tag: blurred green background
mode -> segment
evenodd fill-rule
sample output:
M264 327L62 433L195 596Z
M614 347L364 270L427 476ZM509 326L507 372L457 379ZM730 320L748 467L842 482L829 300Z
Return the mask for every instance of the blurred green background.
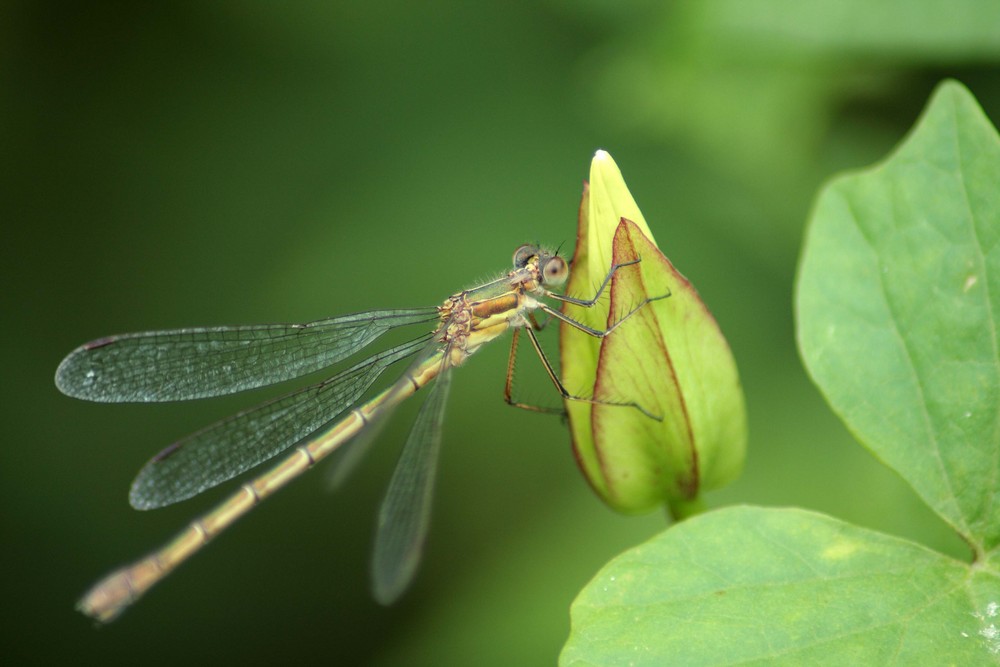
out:
M395 608L381 609L367 595L367 566L375 509L416 406L402 408L357 476L338 493L327 493L323 472L309 474L269 501L159 586L112 627L98 630L72 609L75 598L106 571L155 547L231 490L229 486L171 508L140 514L127 505L127 486L145 459L176 438L254 401L258 396L159 406L93 406L58 395L51 378L61 357L83 341L115 332L205 324L308 320L367 308L429 305L508 266L513 248L526 241L573 244L578 197L595 148L612 152L664 251L698 288L732 344L747 395L752 439L744 477L708 502L803 506L916 540L963 558L963 548L897 477L852 441L808 381L795 351L791 302L798 247L815 190L834 171L870 165L901 139L941 77L966 82L993 119L1000 119L1000 2L843 1L577 2L552 0L493 4L381 2L294 3L7 3L0 29L4 309L3 443L0 464L3 522L1 652L6 664L251 664L552 665L569 630L568 608L575 594L610 557L663 529L663 516L623 517L602 506L578 473L560 420L507 408L501 398L506 348L485 349L455 377L428 551L414 590Z

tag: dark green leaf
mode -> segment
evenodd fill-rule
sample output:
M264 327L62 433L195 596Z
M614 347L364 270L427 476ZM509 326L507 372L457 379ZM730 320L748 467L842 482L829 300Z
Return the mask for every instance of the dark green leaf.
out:
M836 412L861 441L912 485L924 500L979 551L994 548L1000 540L1000 346L996 332L1000 304L1000 139L969 92L955 82L941 86L912 134L887 162L870 170L836 180L821 195L811 221L799 276L797 307L799 345L807 368Z

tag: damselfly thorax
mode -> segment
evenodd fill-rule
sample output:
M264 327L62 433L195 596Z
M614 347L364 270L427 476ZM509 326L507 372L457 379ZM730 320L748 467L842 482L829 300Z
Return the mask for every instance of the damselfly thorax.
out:
M533 295L544 296L547 289L561 286L568 277L568 266L563 258L546 252L532 245L524 245L514 255L515 268L505 276L485 284L451 295L438 309L441 323L435 335L436 339L447 346L450 351L448 362L451 366L457 366L484 344L500 336L509 329L531 326L528 315L541 306Z

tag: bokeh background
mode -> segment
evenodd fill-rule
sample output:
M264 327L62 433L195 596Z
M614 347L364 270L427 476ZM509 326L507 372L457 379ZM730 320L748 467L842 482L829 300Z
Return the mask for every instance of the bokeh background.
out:
M61 356L85 340L115 332L205 324L308 320L368 308L426 305L507 267L512 249L527 240L572 246L579 193L595 148L611 151L667 256L696 284L733 346L747 395L751 438L746 472L735 485L709 496L710 504L749 503L811 507L964 557L963 547L897 478L850 438L808 380L795 351L791 303L802 231L816 190L832 173L876 162L902 138L939 79L955 76L969 86L994 120L1000 118L1000 25L996 2L892 0L617 2L551 0L507 3L411 2L5 3L0 29L0 145L4 306L0 502L2 515L0 653L5 664L257 664L552 665L569 630L568 608L576 593L609 558L664 528L664 516L624 517L603 506L578 475L560 419L513 410L501 402L506 346L485 350L457 374L447 422L432 531L422 571L411 593L393 609L379 608L367 593L367 567L375 509L416 406L402 408L347 488L328 494L322 471L311 473L269 501L159 586L113 626L98 630L72 609L76 597L106 571L161 544L232 487L160 511L137 513L126 503L128 484L145 460L169 442L264 395L158 406L93 406L58 395L51 378Z

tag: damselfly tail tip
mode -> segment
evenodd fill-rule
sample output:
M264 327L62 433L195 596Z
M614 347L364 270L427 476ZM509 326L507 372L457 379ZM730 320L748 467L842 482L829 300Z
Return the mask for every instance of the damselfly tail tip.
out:
M106 624L115 620L127 607L133 600L132 589L126 576L121 572L116 572L102 580L90 589L76 604L77 610L101 624Z

